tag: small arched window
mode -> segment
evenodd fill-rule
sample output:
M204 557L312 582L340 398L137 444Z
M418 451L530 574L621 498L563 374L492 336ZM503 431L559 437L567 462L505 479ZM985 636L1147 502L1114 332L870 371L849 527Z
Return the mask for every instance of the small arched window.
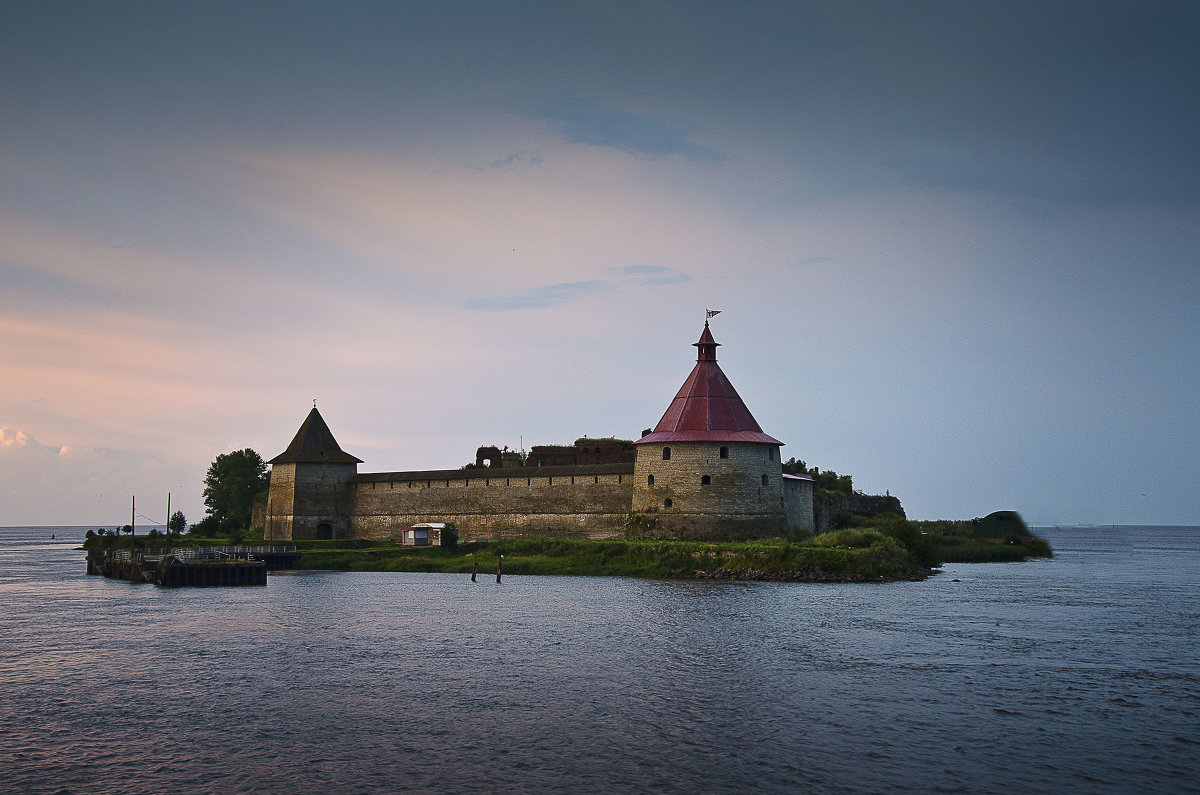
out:
M647 485L649 486L653 486L654 484L654 475L650 473L647 477Z
M719 457L722 459L727 459L729 454L729 449L725 446L721 446L719 452Z
M671 456L671 447L663 447L662 458L664 460L670 460Z
M761 480L763 486L768 486L769 481L768 476L767 474L763 474Z
M673 502L671 498L666 498L664 501L664 507L667 508L671 508L673 504Z
M701 486L707 486L711 484L711 479L709 475L703 475L701 478Z

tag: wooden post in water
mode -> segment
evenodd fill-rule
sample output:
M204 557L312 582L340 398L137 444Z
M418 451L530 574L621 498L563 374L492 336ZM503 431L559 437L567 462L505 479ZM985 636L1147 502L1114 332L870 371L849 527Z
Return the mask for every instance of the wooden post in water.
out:
M471 577L471 581L476 583L476 577L478 569L478 562L476 561L473 565L473 569Z
M496 582L501 583L502 568L503 562L503 555L499 554L497 560Z

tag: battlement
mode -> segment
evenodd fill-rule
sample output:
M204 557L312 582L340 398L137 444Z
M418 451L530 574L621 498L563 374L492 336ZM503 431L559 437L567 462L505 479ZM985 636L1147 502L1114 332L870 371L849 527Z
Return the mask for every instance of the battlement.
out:
M526 454L486 444L477 449L474 463L460 469L357 473L359 459L341 450L315 406L286 451L273 460L264 532L268 539L329 538L401 539L403 531L417 523L453 523L462 539L523 537L618 538L630 527L653 527L653 536L665 538L722 539L762 537L812 527L812 480L784 481L779 453L781 442L763 432L716 362L716 344L706 322L695 367L655 428L636 442L612 437L580 437L571 445L536 445Z
M583 436L572 445L534 445L526 455L493 446L482 446L477 450L475 468L502 468L597 465L625 463L633 464L637 451L631 440L611 438L590 439Z

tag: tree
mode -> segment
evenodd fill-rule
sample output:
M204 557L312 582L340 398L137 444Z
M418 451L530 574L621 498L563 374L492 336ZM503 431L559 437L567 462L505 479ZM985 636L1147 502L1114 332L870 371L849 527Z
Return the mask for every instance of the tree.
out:
M853 493L852 475L840 475L832 470L821 471L817 466L808 467L803 460L798 460L793 457L782 463L782 468L785 473L792 474L807 474L813 477L815 491L820 492L848 495Z
M254 496L268 487L267 465L254 450L248 448L218 456L210 466L205 479L204 500L209 515L224 533L246 530L250 523Z
M177 511L170 516L168 523L168 532L177 535L182 535L186 528L187 523L186 518L182 511Z

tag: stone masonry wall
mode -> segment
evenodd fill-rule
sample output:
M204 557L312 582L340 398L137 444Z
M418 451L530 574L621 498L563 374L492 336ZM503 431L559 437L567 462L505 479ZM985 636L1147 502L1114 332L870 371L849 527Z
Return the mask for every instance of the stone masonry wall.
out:
M739 539L781 534L787 531L783 497L782 471L777 446L755 443L679 442L669 445L640 445L634 470L633 511L655 520L650 536L688 539ZM670 459L665 459L663 453L665 447L670 447ZM721 458L721 448L727 449L727 457Z
M860 494L846 495L837 495L817 493L814 498L814 518L817 532L825 532L831 530L838 515L844 512L862 516L872 516L888 513L894 513L904 517L905 513L898 497Z
M814 496L814 488L812 480L784 479L784 492L786 511L789 528L803 532L813 532L815 527L813 510Z
M462 541L486 538L541 537L604 539L622 537L631 499L631 465L606 465L594 467L560 467L376 474L360 475L350 488L352 537L378 539L399 538L401 530L419 522L453 522Z
M318 526L323 523L330 524L333 538L350 538L349 522L350 502L348 494L349 482L355 477L355 464L286 463L273 465L268 492L268 513L264 527L264 536L267 540L316 539Z

